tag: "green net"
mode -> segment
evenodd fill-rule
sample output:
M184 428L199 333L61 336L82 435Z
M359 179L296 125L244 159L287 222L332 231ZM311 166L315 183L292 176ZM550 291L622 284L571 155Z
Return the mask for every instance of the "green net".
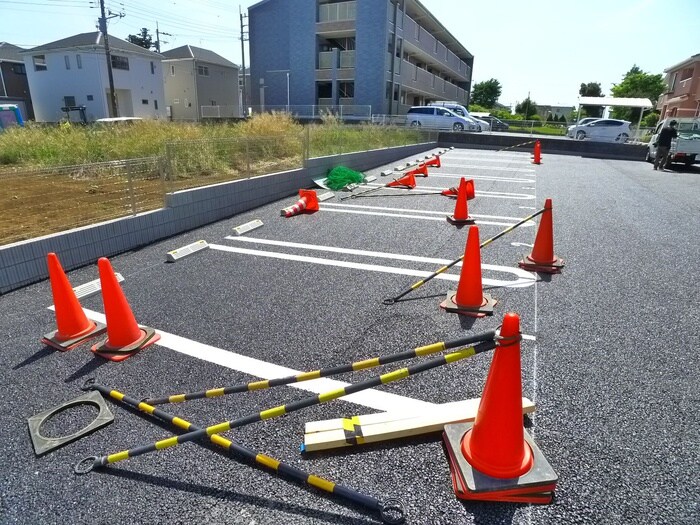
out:
M330 189L335 191L339 190L352 183L360 183L364 182L364 174L353 170L343 166L339 166L332 169L329 173L325 181L325 185Z

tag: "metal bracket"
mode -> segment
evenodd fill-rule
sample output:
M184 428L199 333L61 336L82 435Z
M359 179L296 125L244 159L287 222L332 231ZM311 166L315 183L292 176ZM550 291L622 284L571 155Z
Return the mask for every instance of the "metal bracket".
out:
M115 418L107 406L101 394L97 391L92 391L79 397L36 415L28 418L29 431L36 455L39 456L76 440L112 422ZM67 436L56 438L48 438L40 434L39 431L43 423L55 415L72 407L85 404L94 405L99 409L99 413L93 421L85 427L77 432Z

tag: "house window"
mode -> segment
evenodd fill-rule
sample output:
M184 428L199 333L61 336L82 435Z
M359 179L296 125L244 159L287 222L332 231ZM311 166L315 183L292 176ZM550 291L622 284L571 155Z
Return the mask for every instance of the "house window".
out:
M45 55L36 55L32 57L35 71L46 71L47 69L46 60Z
M82 69L82 58L80 54L77 54L76 57L77 68L80 69Z
M204 66L201 65L197 66L198 75L203 76L209 76L209 70L207 66Z
M156 100L154 100L154 109L157 110L158 110L158 101Z
M142 105L148 105L149 101L148 103L148 99L142 99Z
M67 70L70 70L70 57L67 55L65 55L64 58L65 66Z
M87 101L93 101L94 99L93 95L87 95Z
M129 71L129 64L128 57L121 56L115 55L111 55L111 64L113 69L117 69Z
M11 67L11 71L15 74L20 75L26 75L26 68L24 64L13 64Z
M171 65L170 68L170 74L171 76L175 76L175 69L174 65Z
M153 61L151 61L150 64L151 74L155 74L155 65Z
M75 96L64 96L64 105L69 107L74 106L76 106L76 103Z

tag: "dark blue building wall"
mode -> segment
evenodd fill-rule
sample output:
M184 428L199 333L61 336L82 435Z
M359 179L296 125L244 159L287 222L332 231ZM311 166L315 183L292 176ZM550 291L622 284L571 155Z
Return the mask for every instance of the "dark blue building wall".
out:
M282 105L287 103L287 71L289 71L290 97L290 105L301 104L310 105L315 103L315 83L316 47L315 42L316 2L305 0L268 0L252 6L249 10L249 49L251 69L251 85L246 87L250 90L252 104L256 106L260 105L260 78L264 78L265 92L265 106Z
M385 101L388 42L389 34L387 29L389 20L388 4L387 0L357 0L356 9L357 16L356 25L356 56L355 105L371 105L373 113L386 113Z

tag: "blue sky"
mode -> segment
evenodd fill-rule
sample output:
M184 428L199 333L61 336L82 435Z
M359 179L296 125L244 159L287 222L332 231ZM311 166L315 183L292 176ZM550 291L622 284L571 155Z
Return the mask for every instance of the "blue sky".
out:
M625 73L635 64L644 71L655 74L700 52L700 0L459 0L422 0L422 2L475 57L473 77L475 82L496 78L503 87L501 103L508 104L523 100L529 92L533 100L541 104L575 104L581 82L600 82L605 94L609 94L613 84L621 81ZM162 50L189 44L210 49L240 65L241 59L239 5L244 11L258 1L229 2L224 0L106 0L110 11L126 15L109 21L109 33L123 39L147 26L154 34L157 21L160 30L173 36L163 36ZM99 13L96 0L0 0L0 40L24 47L33 47L75 34L94 31Z

